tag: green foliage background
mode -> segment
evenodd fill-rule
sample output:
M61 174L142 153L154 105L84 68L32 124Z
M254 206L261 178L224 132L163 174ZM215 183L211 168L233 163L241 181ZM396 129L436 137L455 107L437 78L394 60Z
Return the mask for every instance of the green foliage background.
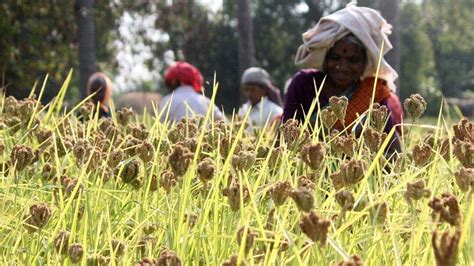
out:
M236 11L236 0L223 0L223 7L215 14L198 1L136 1L124 0L119 3L114 1L95 1L95 16L98 68L112 74L116 73L117 65L114 48L110 44L119 37L117 32L118 20L125 11L149 14L156 7L157 18L156 27L170 36L169 42L154 44L153 50L156 57L162 59L165 51L173 50L178 57L194 64L203 71L209 92L215 75L221 87L215 101L229 111L239 105L239 81L237 47L238 41ZM442 94L449 97L468 96L474 85L473 16L473 3L469 0L442 1L434 0L413 1L407 0L400 3L401 65L399 81L399 92L402 99L417 91L424 94L431 101L439 99ZM7 92L23 98L39 78L40 85L47 72L50 77L44 99L48 101L56 94L69 69L78 67L76 25L74 14L74 1L51 1L41 0L32 2L13 0L6 0L0 6L0 33L0 71L3 75L2 84L7 86ZM297 71L293 63L295 51L301 42L301 34L317 22L321 16L344 6L348 1L274 0L256 0L252 2L257 65L266 68L271 74L277 87L283 88L285 81ZM73 77L71 90L68 94L68 100L78 100L77 73ZM380 0L360 0L359 5L380 8ZM162 89L162 84L144 84L146 88ZM432 103L433 110L427 111L433 115L439 106ZM307 9L297 9L305 4ZM162 73L164 69L155 69Z

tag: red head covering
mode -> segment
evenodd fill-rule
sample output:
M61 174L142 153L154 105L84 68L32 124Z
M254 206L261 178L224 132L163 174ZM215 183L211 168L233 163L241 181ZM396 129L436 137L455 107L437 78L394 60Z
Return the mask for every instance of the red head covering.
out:
M178 82L182 85L188 85L193 87L196 92L202 93L203 77L198 69L189 63L183 62L178 61L173 65L168 68L165 73L165 84L169 86L174 83Z

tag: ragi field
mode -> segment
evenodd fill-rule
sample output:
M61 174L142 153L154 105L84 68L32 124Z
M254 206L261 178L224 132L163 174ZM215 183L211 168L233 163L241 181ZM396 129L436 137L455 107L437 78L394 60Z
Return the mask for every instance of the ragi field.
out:
M473 228L474 202L472 198L474 186L474 123L451 115L441 107L440 114L432 124L421 123L426 103L419 94L404 100L407 118L401 132L402 153L391 157L384 153L395 130L386 135L382 130L388 114L386 109L376 105L370 110L360 136L327 130L338 120L344 119L344 104L323 110L316 124L299 124L292 120L275 128L252 132L246 130L246 117L212 122L210 115L184 120L173 126L159 123L159 113L138 115L127 109L115 110L110 119L98 119L94 115L94 105L84 102L69 110L62 109L67 81L58 96L46 106L40 105L41 89L22 101L9 97L0 100L0 264L5 265L334 265L470 265L474 259Z

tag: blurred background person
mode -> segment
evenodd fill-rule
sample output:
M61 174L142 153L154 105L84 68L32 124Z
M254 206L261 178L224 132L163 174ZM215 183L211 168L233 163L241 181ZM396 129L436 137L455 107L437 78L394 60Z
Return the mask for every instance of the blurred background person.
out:
M293 118L303 121L309 116L310 122L315 123L317 118L318 105L313 112L309 113L312 102L316 99L320 109L327 107L331 96L344 96L349 100L344 124L338 121L334 127L339 130L352 130L355 121L369 109L373 97L373 102L387 106L391 113L384 131L388 132L396 125L402 121L401 104L394 92L396 88L394 82L398 75L383 57L378 72L377 67L380 54L385 55L392 47L387 35L391 33L391 27L377 11L371 8L359 7L352 3L345 8L320 19L317 25L312 29L303 34L304 43L298 49L295 61L298 66L305 69L298 72L292 79L287 92L283 117L283 121ZM393 148L399 149L398 137L394 137ZM315 92L320 89L320 93Z
M113 85L109 77L105 74L101 72L96 72L89 77L87 85L87 96L93 95L90 100L94 105L97 104L99 105L99 110L98 116L99 118L104 117L111 117L111 112L109 102L112 96Z
M271 81L271 78L267 71L261 68L256 67L252 67L244 71L241 80L241 88L243 91L245 96L248 100L241 106L238 112L239 116L244 117L248 111L249 113L249 121L253 127L261 128L279 121L283 112L282 103L279 89L274 86Z
M158 111L162 122L168 121L172 124L178 122L183 118L188 117L192 117L196 115L201 115L205 116L211 104L211 100L202 94L203 82L203 77L198 69L189 63L178 61L167 69L165 73L165 83L171 92L171 93L162 98L158 106ZM212 119L219 120L224 119L224 116L215 104L213 107Z

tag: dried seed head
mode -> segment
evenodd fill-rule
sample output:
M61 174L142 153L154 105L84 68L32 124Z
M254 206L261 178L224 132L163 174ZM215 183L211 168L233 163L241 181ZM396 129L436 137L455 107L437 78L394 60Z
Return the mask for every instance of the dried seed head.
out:
M314 192L313 191L306 188L297 188L292 190L290 195L297 205L299 210L306 212L308 212L312 209L314 208L315 201L314 196Z
M238 182L232 182L228 187L223 190L223 196L227 197L228 199L229 204L232 211L238 211L240 207L241 197L240 191L242 188L242 201L244 205L248 202L249 198L249 193L248 189L245 185L241 186Z
M182 265L182 263L180 259L174 251L170 250L169 250L165 248L161 251L160 255L157 260L157 264L155 265L162 266L178 266Z
M435 197L427 204L433 211L432 216L435 221L439 219L448 223L454 226L460 225L461 221L461 214L458 202L455 196L451 194L445 193L440 197L442 198Z
M58 157L61 157L67 154L73 147L73 143L70 137L65 137L61 139L62 138L57 137L56 140L56 144L54 147L54 144L51 148L50 154L55 154L56 151L57 151ZM58 149L56 150L55 150L55 147Z
M336 190L338 190L346 186L345 178L341 171L339 171L332 173L330 176L330 178Z
M302 132L300 131L302 130L299 125L298 121L294 119L288 119L284 124L280 126L280 131L287 146L290 150L293 150L297 146L306 144L310 139L309 136L309 132L306 130Z
M404 101L404 105L405 111L413 118L411 119L416 119L420 118L426 109L427 105L426 101L424 99L421 95L417 94L412 94L411 96Z
M211 158L205 158L198 164L197 168L197 172L201 181L204 182L206 182L212 179L214 176L216 169L214 162Z
M311 240L319 242L321 246L325 245L327 240L327 236L329 229L330 224L331 224L330 220L322 218L316 212L312 211L304 216L302 218L299 224L301 229Z
M93 150L93 146L86 140L82 139L78 139L73 148L73 153L78 163L82 163L88 160L89 157L92 150Z
M4 109L4 113L10 116L17 116L19 112L18 110L19 106L18 100L14 97L12 96L8 96L5 100L3 105Z
M307 144L302 147L300 154L302 160L313 170L318 170L322 168L324 164L324 159L326 155L327 148L326 144L322 143L315 143L311 144Z
M233 255L229 260L223 262L222 265L223 266L246 266L247 264L246 260L244 259L238 263L238 257L237 255Z
M62 230L60 231L59 231L53 242L55 249L59 254L66 255L68 252L68 243L70 234L68 231L64 231Z
M335 197L337 202L341 207L343 211L352 210L353 206L354 208L355 199L351 192L346 190L341 190L343 191L338 192Z
M424 198L428 198L431 196L431 192L427 187L426 189L425 181L423 180L419 180L417 181L411 182L407 184L407 188L404 194L405 199L411 204L413 199L414 200L418 200L424 197Z
M72 263L79 263L81 260L84 254L84 250L81 244L76 243L69 245L69 252L68 250L69 257Z
M114 125L114 123L112 119L110 118L100 118L98 122L100 131L105 132L109 127L113 127Z
M135 266L153 266L157 265L156 260L151 258L142 258L141 260L135 263Z
M333 136L334 136L330 144L332 152L338 156L340 156L343 152L346 156L350 157L354 157L354 150L355 150L357 146L357 142L354 138L353 136L336 136L338 132L334 131L332 135Z
M424 144L429 146L434 149L435 148L435 144L436 140L434 135L430 133L428 134L424 137L423 142Z
M378 203L373 206L369 209L369 212L371 220L377 222L375 223L381 224L385 223L386 219L388 215L389 208L387 203L385 202L381 202L383 203Z
M138 177L140 170L140 163L138 160L134 159L125 164L120 175L120 177L124 183L130 183Z
M66 197L70 197L73 193L77 186L77 191L75 195L74 194L74 198L78 198L82 193L84 187L83 186L77 179L71 179L68 177L64 175L60 178L63 194Z
M243 151L239 151L237 155L233 155L232 158L231 163L234 168L238 170L245 171L251 168L255 162L256 158L254 153L250 151L245 151L241 150Z
M291 183L288 181L280 181L276 183L269 189L269 191L270 195L276 207L283 205L286 200L290 195L292 188Z
M364 132L364 138L366 146L367 146L372 153L377 153L385 139L386 139L387 135L385 132L381 133L377 131L370 128L367 128Z
M141 123L143 124L141 124L137 126L132 126L131 128L132 132L132 136L137 139L141 140L145 140L148 137L149 133L149 132L145 124Z
M136 190L141 189L139 188L143 187L144 183L143 177L140 176L134 179L130 182L130 185Z
M416 166L421 167L422 167L429 163L432 152L432 148L428 145L424 144L418 144L413 148L412 157L413 160Z
M456 140L454 144L453 152L456 157L461 163L464 167L469 168L474 168L474 143L469 143L464 141Z
M198 141L196 137L192 138L187 138L184 140L184 144L191 152L195 153L197 149L198 145Z
M260 146L257 148L256 157L256 158L261 159L263 159L267 157L270 152L270 148L266 146Z
M174 144L176 145L173 145L172 151L168 158L168 161L174 174L178 176L183 176L186 172L193 157L194 156L188 148L179 144Z
M89 256L87 259L86 265L89 266L105 266L109 265L110 259L110 257L108 257L101 255L97 254L95 255Z
M458 171L454 173L455 178L457 184L461 191L465 192L469 190L474 192L474 170L473 168L469 168L461 167Z
M157 231L158 227L156 224L148 224L143 227L143 231L146 235L150 235Z
M436 263L436 266L455 265L457 253L458 248L461 236L461 232L458 228L453 235L454 236L450 236L448 231L443 233L438 244L438 232L434 231L432 234L432 246L434 251Z
M379 132L381 132L384 130L389 114L388 108L384 105L380 105L379 103L374 103L372 112L371 123L372 127Z
M137 155L138 150L137 148L141 143L141 141L139 139L132 137L129 136L125 143L124 151L131 157Z
M43 166L42 172L42 176L43 180L48 181L52 180L56 175L56 167L49 163L45 163Z
M26 217L24 225L29 232L34 232L44 227L49 220L52 214L51 208L46 204L33 204L29 209L29 213Z
M113 251L115 254L115 256L120 257L124 255L126 251L126 246L124 242L116 239L113 239L111 242L111 244Z
M122 135L120 129L114 126L109 126L104 132L105 137L110 140L112 141L115 140L115 143L120 143L121 141Z
M150 181L150 188L149 188L151 192L157 191L159 187L159 184L157 175L153 174Z
M111 149L112 143L109 139L99 139L101 140L97 140L97 146L96 148L102 152L106 153L106 151L107 153L110 147Z
M129 122L131 118L134 114L133 110L130 108L122 108L116 112L116 117L119 124L123 126L126 126Z
M270 168L271 169L275 169L278 163L278 159L280 158L282 153L283 153L283 149L280 147L274 148L270 155L268 164Z
M33 162L35 155L32 148L28 146L24 145L15 145L11 152L11 161L12 165L16 165L16 170L20 171L24 169L30 164Z
M87 101L80 106L79 111L79 112L84 120L88 120L90 116L93 112L94 109L95 111L95 105L91 102Z
M329 103L335 114L340 121L344 123L347 109L349 101L348 100L345 96L339 97L333 96L329 99Z
M52 138L53 133L51 130L47 130L43 128L37 128L34 132L35 136L39 144L43 143Z
M321 111L321 113L320 113L323 124L327 129L332 129L335 124L336 123L338 118L332 109L333 108L329 106Z
M117 150L113 150L109 155L108 165L110 169L115 169L125 157L125 155L122 150L118 149Z
M459 140L469 142L474 144L474 123L470 122L467 118L463 117L458 124L453 125L454 135L455 133L455 138Z
M343 261L338 264L338 266L363 266L364 264L362 258L358 255L354 255L347 261Z
M363 179L366 167L366 165L365 161L353 159L347 162L346 162L341 166L341 170L340 170L344 180L344 184L347 186L350 185L354 185L361 181Z
M178 182L178 178L173 172L169 171L166 171L162 173L160 181L160 186L164 189L167 194L169 194L174 186L176 186L177 182Z
M451 157L450 144L451 143L450 139L446 138L441 141L441 142L439 150L440 155L447 161L450 161Z
M137 152L141 160L146 163L152 161L155 153L155 150L152 144L146 140L142 142L140 146L137 147Z
M184 218L184 223L188 223L191 228L194 227L198 219L198 215L195 213L185 213Z
M238 230L237 235L237 242L239 246L244 245L244 248L245 254L248 254L253 245L255 237L258 235L249 228L246 227L242 227ZM244 238L245 236L245 240Z
M299 176L297 182L297 187L302 188L306 188L310 190L313 190L315 187L315 182L314 184L313 179L307 176L301 175L303 176Z

